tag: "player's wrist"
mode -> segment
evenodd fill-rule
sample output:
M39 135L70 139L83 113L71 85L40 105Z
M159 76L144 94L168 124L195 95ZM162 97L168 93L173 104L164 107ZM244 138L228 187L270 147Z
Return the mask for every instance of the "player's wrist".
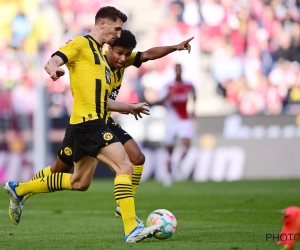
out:
M127 112L131 113L132 115L134 112L134 104L130 103L128 103L127 106Z

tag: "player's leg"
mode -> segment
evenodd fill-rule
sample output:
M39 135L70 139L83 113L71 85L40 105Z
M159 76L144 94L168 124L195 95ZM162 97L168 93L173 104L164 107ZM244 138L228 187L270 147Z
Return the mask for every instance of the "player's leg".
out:
M140 183L140 181L142 174L143 169L145 160L145 158L143 154L137 144L133 139L130 139L123 145L126 152L131 162L134 166L133 167L133 173L131 177L132 183L132 190L133 196L135 195ZM118 205L115 211L115 216L122 219L122 214L119 206ZM140 220L136 214L135 218L138 223L142 223L142 222L141 218Z
M183 146L183 150L181 154L181 160L185 157L191 145L191 141L194 134L194 132L192 120L188 119L184 120L181 120L179 124L181 129L179 130L178 131L178 137L180 138L182 146Z
M191 139L189 138L184 137L186 138L181 138L181 142L183 146L183 150L181 156L181 160L185 157L190 147L191 143Z
M45 193L58 191L63 190L72 190L71 181L71 174L63 173L54 173L40 179L38 179L24 183L21 183L10 181L6 183L4 188L6 192L10 195L9 212L9 216L11 220L14 224L18 224L22 211L22 202L25 195L32 193Z
M144 166L145 161L145 157L138 145L135 141L134 139L130 139L123 145L126 152L127 153L130 160L133 165L132 184L133 195L135 195L140 184L140 182Z
M133 196L136 192L139 186L144 166L145 158L144 154L141 151L141 150L133 138L124 130L122 128L119 124L115 123L113 119L111 117L108 123L108 126L117 137L122 144L130 160L133 165L132 184Z
M56 173L31 181L23 183L11 182L6 183L6 190L13 193L14 198L19 201L24 196L30 193L45 193L58 191L65 190L74 190L83 191L87 190L91 182L96 166L97 161L93 158L89 156L87 152L83 151L81 146L75 143L74 150L78 152L75 159L77 167L76 168L76 173L74 167L74 175L72 178L72 174L66 173Z
M122 143L125 150L131 162L134 166L133 165L132 184L132 190L134 196L139 186L142 173L144 167L145 157L144 155L137 144L129 134L124 130L122 128L119 124L115 123L113 119L111 117L108 123L109 127L112 131L118 138L121 143ZM117 206L115 210L115 214L116 218L118 218L122 219L122 216L121 211L119 206ZM137 215L135 215L135 218L138 224L143 223L143 221L139 219Z
M163 184L166 186L170 186L172 183L172 158L175 145L176 138L177 124L178 123L174 122L168 121L166 124L166 130L164 142L165 147L167 154L166 162L165 164L167 172L166 175L163 180Z
M69 173L70 171L73 167L73 151L74 137L73 133L74 127L73 125L69 124L66 129L63 141L62 142L58 151L57 156L55 161L52 165L45 168L39 171L31 180L32 181L40 178L45 177L53 173L57 173L61 172L65 173ZM24 196L22 203L23 206L25 202L25 201L34 194L32 193Z
M14 224L18 224L22 211L22 202L25 196L32 193L45 193L58 191L63 190L73 190L86 191L90 184L97 164L97 159L90 157L84 157L88 154L82 151L81 146L75 143L74 148L74 157L77 162L77 171L74 170L75 177L71 179L72 175L67 173L57 173L51 174L45 177L24 183L8 182L5 184L5 188L6 192L10 195L9 216L11 220ZM57 171L59 166L55 164L56 169ZM81 173L83 175L80 177ZM77 155L76 153L77 148Z
M32 181L42 178L54 173L58 173L60 172L65 173L69 173L70 171L73 167L73 162L71 165L67 164L65 164L57 155L57 157L54 163L50 166L49 166L42 170L37 173L31 180ZM22 206L27 200L27 199L33 195L34 195L34 193L30 193L30 194L25 195L22 201Z
M168 144L166 145L167 157L167 161L166 166L167 164L167 170L170 175L172 174L172 157L174 149L174 145L172 144Z
M114 182L114 191L115 197L117 204L120 208L124 225L125 235L128 235L137 225L135 218L135 208L133 195L132 191L132 187L131 176L133 171L133 167L121 143L117 142L108 145L108 146L101 148L99 154L97 155L97 159L108 165L116 174Z
M132 191L131 175L133 171L132 167L133 167L124 149L124 148L120 142L116 142L100 149L97 159L108 165L116 173L116 177L114 181L114 193L117 204L120 208L122 214L122 218L124 227L124 240L127 242L137 242L142 240L148 237L158 230L161 226L157 225L145 228L142 223L138 225L135 219L135 208L134 199Z
M74 172L71 178L71 183L73 191L74 190L81 191L87 191L92 181L94 174L96 168L98 163L97 159L94 158L89 156L84 156L84 157L77 161L74 166Z

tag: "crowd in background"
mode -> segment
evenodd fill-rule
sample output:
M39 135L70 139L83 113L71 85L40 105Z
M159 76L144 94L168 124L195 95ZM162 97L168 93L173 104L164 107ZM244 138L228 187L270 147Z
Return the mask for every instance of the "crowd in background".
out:
M176 54L145 64L139 69L128 69L119 97L119 101L132 102L143 101L154 102L158 92L170 77L174 62L183 63L184 71L198 90L202 91L200 86L205 79L201 79L199 72L209 73L209 79L214 85L215 93L235 108L232 110L243 115L259 115L300 114L300 0L148 0L154 2L154 8L161 10L163 18L157 21L155 26L145 26L143 31L137 30L133 20L140 9L126 9L124 2L121 9L128 15L129 19L125 26L136 35L138 43L145 37L151 36L154 42L151 46L167 45L178 43L187 38L195 36L191 55ZM32 150L32 118L37 102L35 84L41 84L46 87L49 97L48 116L53 119L70 116L72 97L67 76L55 82L51 81L43 69L44 64L55 50L74 36L87 34L94 23L95 11L106 4L118 7L119 0L0 0L0 150L9 148L16 152L24 152L24 148L28 151ZM1 169L4 159L0 153L0 182L1 180ZM20 159L26 163L27 153Z

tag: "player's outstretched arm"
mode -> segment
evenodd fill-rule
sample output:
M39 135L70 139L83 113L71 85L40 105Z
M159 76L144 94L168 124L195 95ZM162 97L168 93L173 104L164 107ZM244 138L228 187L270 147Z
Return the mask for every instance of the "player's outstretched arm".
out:
M55 81L65 74L65 70L59 67L64 64L62 58L56 55L55 55L47 62L44 68L51 78Z
M150 49L143 52L142 53L140 59L141 62L145 62L149 60L154 60L165 56L175 51L188 50L189 54L191 50L191 48L190 41L193 40L194 37L192 37L176 45L170 46L166 46L156 47L150 48Z
M148 108L147 109L148 104L144 102L142 103L128 103L120 102L113 100L109 98L107 101L107 107L109 111L114 111L119 112L123 114L130 114L134 115L136 120L138 120L138 117L142 118L142 115L140 114L150 115L150 112Z

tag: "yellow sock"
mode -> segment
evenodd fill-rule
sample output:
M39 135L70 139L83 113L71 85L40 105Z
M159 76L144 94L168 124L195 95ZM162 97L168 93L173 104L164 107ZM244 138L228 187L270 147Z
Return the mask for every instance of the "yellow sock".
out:
M24 183L19 183L19 184L16 188L16 192L19 196L23 196L30 193L46 193L64 190L72 190L71 179L72 174L62 173L54 173L42 178Z
M134 166L134 169L132 177L132 189L133 195L135 195L139 186L144 166L145 165L137 165L139 166Z
M40 178L45 177L51 174L51 169L50 171L51 166L47 166L47 167L43 169L34 175L34 177L30 180L32 181ZM24 196L24 202L30 197L33 195L34 195L34 193L30 193Z
M114 193L117 204L119 206L121 211L124 228L125 233L126 237L137 225L137 223L135 219L135 207L133 195L132 190L132 186L131 179L129 175L117 175L114 181Z
M40 178L45 177L51 174L50 166L47 167L41 170L37 173L36 174L31 180L32 181Z

